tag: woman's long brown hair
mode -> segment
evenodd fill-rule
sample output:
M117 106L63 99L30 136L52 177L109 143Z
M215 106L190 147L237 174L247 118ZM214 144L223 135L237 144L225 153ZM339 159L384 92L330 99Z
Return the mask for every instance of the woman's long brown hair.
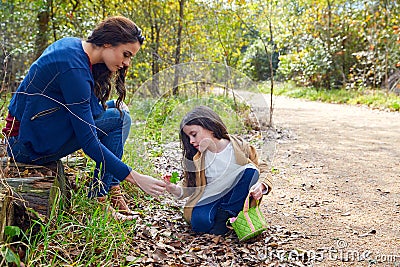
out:
M106 44L109 44L113 46L117 46L121 44L132 43L138 42L142 45L145 38L143 37L141 29L133 22L127 18L120 16L117 16L108 18L100 23L93 31L86 41L96 46L100 47ZM100 63L92 65L92 71L95 83L94 92L104 108L106 107L106 102L109 98L114 84L118 98L116 102L116 106L119 110L120 102L124 101L126 95L125 80L127 70L127 66L119 70L115 73L113 73L108 69L104 63Z

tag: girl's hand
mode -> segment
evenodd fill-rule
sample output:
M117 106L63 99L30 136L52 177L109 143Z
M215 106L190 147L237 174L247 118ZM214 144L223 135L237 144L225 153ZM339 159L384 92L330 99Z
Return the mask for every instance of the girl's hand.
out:
M262 198L263 194L266 190L267 189L265 185L266 184L260 183L258 182L250 188L250 195L256 200L258 200Z
M164 182L165 180L166 186L166 191L172 194L176 197L180 197L182 192L182 191L181 187L175 184L171 183L170 178L171 180L172 175L170 174L165 174L163 177Z
M163 179L167 185L171 183L170 180L170 179L172 176L172 175L168 173L169 174L165 174L163 177Z

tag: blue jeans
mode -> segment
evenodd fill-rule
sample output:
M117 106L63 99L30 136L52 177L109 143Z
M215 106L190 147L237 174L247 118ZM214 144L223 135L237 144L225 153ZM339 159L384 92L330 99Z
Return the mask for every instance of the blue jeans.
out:
M256 169L248 168L241 174L241 177L237 184L225 195L213 202L203 205L194 207L192 213L191 222L192 230L199 233L223 234L227 232L226 222L228 218L237 216L239 212L243 209L244 202L249 193L249 189L258 181L259 173Z
M131 124L131 118L128 111L123 111L123 116L121 117L119 112L116 108L110 107L111 105L107 102L109 108L101 115L95 119L95 125L101 130L97 131L98 137L101 143L105 146L115 155L121 160L123 153L123 147L128 137ZM98 197L106 195L110 189L110 187L119 185L120 181L114 177L111 173L107 172L103 173L100 169L100 164L96 162L96 167L94 173L94 178L89 186L90 190L88 196L91 197Z
M119 158L122 158L123 150L123 146L129 134L131 123L131 118L128 111L122 111L122 117L120 114L110 101L106 103L110 107L95 119L95 125L100 129L97 132L100 142ZM54 161L58 160L82 148L76 139L70 139L60 150L53 154L44 156L39 158L35 158L35 153L18 140L18 136L8 138L7 152L9 156L14 158L18 162L30 164L42 165ZM99 178L99 172L100 166L96 163L96 169L94 173L94 179L91 184L91 190L89 193L89 197L106 195L111 186L118 185L119 181L110 173L105 173Z

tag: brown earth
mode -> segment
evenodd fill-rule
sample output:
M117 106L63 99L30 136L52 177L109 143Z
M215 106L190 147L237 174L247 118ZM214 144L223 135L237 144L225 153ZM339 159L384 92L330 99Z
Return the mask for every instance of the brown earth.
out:
M284 227L293 235L299 237L278 245L285 251L295 250L319 253L315 266L400 266L400 113L372 110L365 107L323 103L278 97L274 101L274 126L281 132L286 132L289 138L277 139L272 165L278 171L274 175L274 187L272 192L263 202L269 224L275 227ZM253 97L252 105L260 110L265 102Z

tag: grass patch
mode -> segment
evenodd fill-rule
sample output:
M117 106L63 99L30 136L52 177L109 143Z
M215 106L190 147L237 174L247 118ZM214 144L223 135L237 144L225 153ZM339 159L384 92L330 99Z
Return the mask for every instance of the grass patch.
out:
M368 89L360 90L334 89L330 90L311 87L301 87L297 86L292 82L288 82L284 83L276 83L274 87L274 95L305 99L313 101L317 101L340 104L361 105L367 106L371 108L392 111L400 111L400 96L393 93L389 93L382 90L372 90ZM268 94L270 93L270 86L268 83L264 83L260 88L261 92Z
M21 259L28 266L70 266L76 264L79 266L115 266L115 264L122 267L125 258L124 254L136 248L129 241L135 234L136 221L129 221L121 223L116 221L111 218L111 214L105 211L105 204L99 204L95 199L88 199L85 185L88 181L88 177L82 173L77 176L78 186L78 191L73 193L69 202L70 207L63 211L59 211L47 220L36 220L32 226L35 227L39 226L40 230L37 234L32 235L32 229L28 229L24 234L19 244L14 242L13 248L26 248L26 257Z

